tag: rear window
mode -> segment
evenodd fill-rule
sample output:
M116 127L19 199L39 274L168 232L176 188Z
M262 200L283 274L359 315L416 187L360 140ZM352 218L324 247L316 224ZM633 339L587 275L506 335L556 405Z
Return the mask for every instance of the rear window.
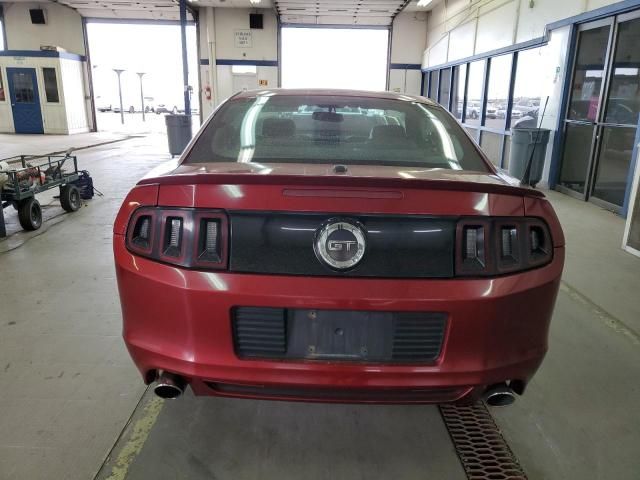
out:
M298 95L281 95L267 93L233 99L223 105L207 125L186 159L185 163L228 162L341 164L382 165L481 171L486 172L488 168L457 122L442 110L416 101L344 96Z

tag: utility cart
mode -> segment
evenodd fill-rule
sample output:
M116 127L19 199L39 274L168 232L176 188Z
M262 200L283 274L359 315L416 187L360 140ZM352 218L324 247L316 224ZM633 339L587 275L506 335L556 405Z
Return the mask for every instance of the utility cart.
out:
M42 210L39 202L36 197L37 194L57 187L60 191L60 203L63 209L69 212L77 211L81 205L81 197L79 188L74 184L80 177L77 165L77 157L68 154L62 155L28 156L24 155L3 159L0 163L0 195L2 209L12 206L17 210L20 224L24 230L38 230L42 224ZM0 211L0 237L6 235L3 215Z

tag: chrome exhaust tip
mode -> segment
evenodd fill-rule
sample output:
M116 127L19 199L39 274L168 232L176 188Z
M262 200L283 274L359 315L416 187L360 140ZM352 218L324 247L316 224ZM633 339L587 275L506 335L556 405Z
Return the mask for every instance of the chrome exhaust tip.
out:
M511 388L505 384L500 384L489 387L483 396L485 402L492 407L498 407L507 406L513 404L516 399L516 395L512 388Z
M159 397L163 399L176 399L184 393L186 382L183 377L167 372L162 372L159 376L156 384L154 388L154 393Z

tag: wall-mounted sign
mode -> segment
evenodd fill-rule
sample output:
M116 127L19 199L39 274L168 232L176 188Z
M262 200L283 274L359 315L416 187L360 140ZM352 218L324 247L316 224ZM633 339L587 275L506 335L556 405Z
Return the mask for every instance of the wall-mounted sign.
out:
M235 30L234 34L235 48L252 48L252 34L251 30Z
M264 87L268 86L268 81L265 79L261 79L258 81L258 85L262 87Z

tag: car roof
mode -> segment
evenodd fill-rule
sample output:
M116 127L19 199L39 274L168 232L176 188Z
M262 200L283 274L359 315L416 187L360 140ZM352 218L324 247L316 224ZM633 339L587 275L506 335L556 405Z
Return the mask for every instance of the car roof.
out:
M298 89L272 88L270 89L259 89L242 91L235 95L234 98L249 98L258 95L283 96L344 96L374 98L382 99L406 101L414 101L435 106L437 106L437 103L425 97L385 91L373 91L345 89Z

